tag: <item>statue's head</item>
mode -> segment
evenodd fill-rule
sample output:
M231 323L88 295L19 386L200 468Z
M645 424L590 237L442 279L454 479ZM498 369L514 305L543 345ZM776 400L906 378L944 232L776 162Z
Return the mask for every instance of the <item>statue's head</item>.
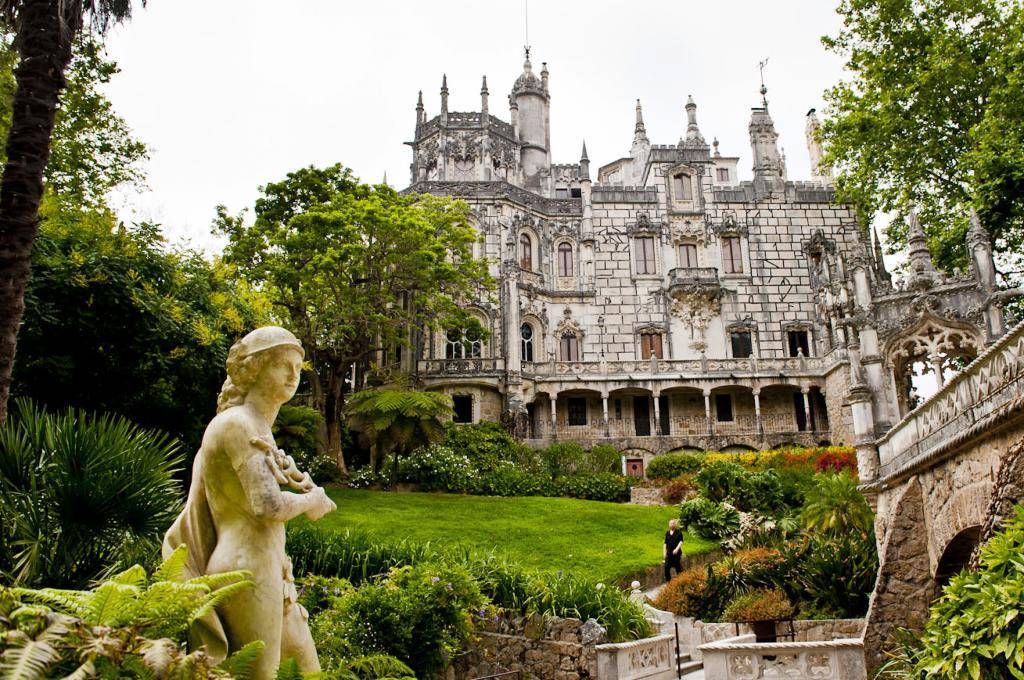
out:
M267 326L256 329L232 345L227 358L227 377L218 398L218 412L243 404L246 396L257 386L282 404L291 399L297 389L304 351L299 340L288 330L275 326Z

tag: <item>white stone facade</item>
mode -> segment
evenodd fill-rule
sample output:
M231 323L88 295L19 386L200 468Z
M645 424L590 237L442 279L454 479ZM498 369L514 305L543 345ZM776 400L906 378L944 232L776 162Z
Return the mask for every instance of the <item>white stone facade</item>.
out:
M912 247L912 276L905 285L894 286L873 243L850 207L833 203L834 192L814 135L818 121L808 113L808 141L816 182L789 181L766 100L752 110L750 132L754 161L753 180L740 181L737 157L724 156L702 136L692 98L685 103L686 126L677 145L651 145L647 138L639 102L630 154L601 168L592 183L585 144L578 163L553 164L550 157L549 74L545 64L538 78L528 60L510 95L510 124L490 114L485 79L478 113L447 112L447 83L442 87L440 115L429 119L419 98L409 191L459 197L469 202L498 286L494 299L479 301L473 307L490 336L484 341L441 332L426 339L412 367L422 385L454 395L459 420L501 419L523 438L540 445L561 438L591 443L606 441L626 450L634 475L650 455L681 448L762 448L787 443L864 443L893 423L911 406L903 392L907 367L924 355L940 361L975 351L1002 333L994 282L986 280L992 250L978 233L973 276L943 278ZM936 331L960 333L940 348L934 341Z

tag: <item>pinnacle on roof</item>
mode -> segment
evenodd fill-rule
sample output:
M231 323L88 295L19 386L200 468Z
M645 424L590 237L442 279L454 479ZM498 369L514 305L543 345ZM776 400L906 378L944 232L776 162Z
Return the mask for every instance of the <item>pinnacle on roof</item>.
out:
M634 144L645 142L649 142L646 132L641 106L640 99L636 99L636 117L634 139Z
M689 95L685 107L687 115L687 128L684 140L681 140L681 146L706 146L706 142L701 133L698 126L696 116L696 111L697 107L693 99L692 95Z

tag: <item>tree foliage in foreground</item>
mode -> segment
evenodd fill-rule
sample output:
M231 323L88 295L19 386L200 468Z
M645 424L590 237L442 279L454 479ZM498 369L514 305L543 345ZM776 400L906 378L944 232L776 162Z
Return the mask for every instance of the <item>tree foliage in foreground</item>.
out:
M969 260L964 243L970 206L974 206L993 237L997 253L1015 270L1021 266L1019 255L1024 244L1024 86L1024 5L1004 0L843 0L838 9L844 24L837 36L824 38L825 45L845 58L851 77L827 92L829 111L822 129L829 162L836 168L840 199L854 203L865 225L881 210L904 218L910 209L917 206L938 264L948 270L969 268ZM894 219L887 232L888 244L895 249L905 244L906 230L902 219Z
M170 249L156 225L118 226L109 211L83 211L62 206L55 200L47 200L42 208L44 217L33 255L33 276L26 294L26 308L14 378L13 395L30 397L51 408L73 407L120 413L143 425L158 428L184 439L191 450L197 446L206 423L214 414L228 349L233 341L268 317L269 308L234 276L229 265L209 262L195 251Z
M310 369L306 373L315 407L324 414L328 451L340 456L345 395L363 386L347 384L354 366L360 380L369 366L388 366L398 351L406 355L428 332L441 328L473 326L464 305L492 288L486 261L473 258L473 245L478 236L469 223L469 208L464 202L430 196L402 196L386 185L370 186L358 183L349 170L337 165L326 168L305 168L289 174L284 180L262 187L251 224L242 215L232 216L220 206L214 228L230 239L224 255L254 285L266 291L285 324L298 336L306 349Z

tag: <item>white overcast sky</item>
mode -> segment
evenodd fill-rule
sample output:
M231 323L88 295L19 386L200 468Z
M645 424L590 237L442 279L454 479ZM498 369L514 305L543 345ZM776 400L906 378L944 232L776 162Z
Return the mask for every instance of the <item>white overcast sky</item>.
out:
M392 186L406 186L416 97L422 88L429 117L438 113L441 74L448 73L451 111L478 111L481 76L487 74L492 113L508 120L507 93L521 70L524 38L523 0L492 2L459 0L346 2L336 0L150 0L130 22L114 29L106 42L121 71L107 89L115 108L153 152L147 166L148 190L125 198L125 218L157 220L173 239L216 250L209 228L216 204L224 203L233 211L252 205L259 186L301 166L344 163L365 181L379 182L385 172ZM554 162L575 162L585 138L593 168L627 154L632 139L635 98L641 98L649 137L654 144L675 144L685 129L684 101L692 93L698 105L698 122L708 142L717 135L723 155L740 155L742 178L750 177L749 112L759 101L758 61L769 57L765 75L771 112L787 154L790 179L807 179L810 170L804 140L804 116L810 107L823 108L822 92L842 77L841 59L823 49L819 38L840 28L834 0L754 0L615 2L608 0L530 2L529 37L536 71L545 60L551 73L551 134Z

